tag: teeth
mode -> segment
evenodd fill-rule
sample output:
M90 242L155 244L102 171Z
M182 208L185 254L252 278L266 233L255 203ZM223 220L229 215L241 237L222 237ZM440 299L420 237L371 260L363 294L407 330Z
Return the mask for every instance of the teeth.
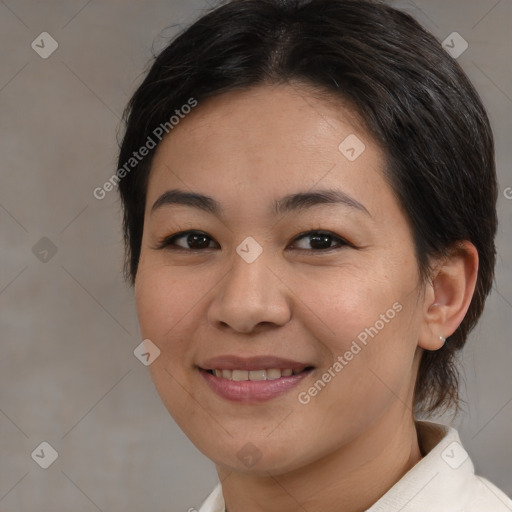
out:
M260 381L277 379L282 377L286 377L300 373L305 369L299 369L295 370L289 369L280 369L270 368L272 369L246 370L231 370L225 369L221 370L217 369L212 370L216 377L236 381Z
M266 370L252 370L254 371L249 371L249 380L254 381L259 381L266 380L267 378Z
M243 370L233 370L232 373L232 380L235 381L244 381L249 380L249 371Z
M281 377L281 370L279 369L269 369L267 370L266 371L267 375L267 379L270 380L276 379Z

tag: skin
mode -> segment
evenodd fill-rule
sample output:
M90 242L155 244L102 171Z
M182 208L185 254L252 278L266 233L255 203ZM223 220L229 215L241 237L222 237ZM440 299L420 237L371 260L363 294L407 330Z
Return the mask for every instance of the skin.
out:
M422 457L412 411L414 384L422 351L441 348L440 334L448 338L462 321L474 290L478 260L475 248L466 241L448 258L433 262L433 280L421 284L409 224L383 174L385 153L363 128L356 115L340 102L327 101L304 86L294 85L264 85L215 97L199 104L160 144L153 162L148 185L141 255L135 286L136 304L142 337L150 339L162 353L149 367L155 386L170 414L195 445L216 464L229 512L284 511L366 510ZM264 403L234 403L216 395L196 369L203 360L222 354L249 356L268 354L308 363L316 368L297 388ZM313 385L351 345L358 334L374 324L397 302L403 308L306 406L298 402L298 394ZM273 201L294 192L338 188L363 205L369 213L341 204L324 204L275 216L271 209ZM185 205L165 205L151 213L152 205L164 191L177 188L212 196L225 210L222 217ZM191 252L185 236L163 249L155 248L162 239L188 228L206 233L208 248ZM349 134L355 134L367 147L355 161L349 161L337 147ZM235 250L248 235L254 238L264 251L253 263L246 263ZM316 249L310 237L297 238L298 234L319 229L333 233L330 251ZM236 454L250 442L260 459L250 468ZM338 247L338 236L350 243Z

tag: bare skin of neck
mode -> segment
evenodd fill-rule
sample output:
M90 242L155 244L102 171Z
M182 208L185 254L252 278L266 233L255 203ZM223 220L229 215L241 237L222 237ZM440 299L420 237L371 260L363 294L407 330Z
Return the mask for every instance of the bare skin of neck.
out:
M221 481L227 512L324 512L328 511L363 512L370 507L382 496L409 470L422 458L413 416L410 410L399 404L394 410L379 419L356 439L325 457L295 471L281 475L255 476L232 472L217 465L217 470Z

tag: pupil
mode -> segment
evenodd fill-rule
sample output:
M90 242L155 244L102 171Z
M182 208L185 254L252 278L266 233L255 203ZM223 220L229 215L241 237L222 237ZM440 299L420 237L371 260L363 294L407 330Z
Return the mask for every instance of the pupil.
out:
M187 238L187 242L191 248L195 249L206 248L208 247L208 241L206 236L201 234L190 234Z
M311 240L310 242L312 247L318 249L325 249L330 247L330 235L326 234L322 234L320 235L313 235L311 236Z

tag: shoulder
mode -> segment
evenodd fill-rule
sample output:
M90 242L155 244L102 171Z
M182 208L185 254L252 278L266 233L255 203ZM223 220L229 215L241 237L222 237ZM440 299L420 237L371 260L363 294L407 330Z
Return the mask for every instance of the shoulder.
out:
M392 510L400 510L404 512L425 512L435 510L449 512L512 512L512 500L485 478L475 475L474 466L469 455L464 448L456 430L448 426L431 422L417 421L418 438L423 451L426 455L409 471L382 497L366 512L388 512Z
M484 510L491 512L512 512L512 501L506 494L485 478L475 475L475 476L471 483L471 487L468 491L468 497L466 501L466 507L463 512L480 512Z
M222 493L222 488L220 482L210 494L203 503L198 512L225 512L225 505Z
M432 510L446 512L512 512L512 500L493 484L486 479L475 474L473 463L463 446L456 430L448 426L420 420L417 424L418 435L422 449L426 455L366 512L394 512L398 509L402 512L431 512ZM225 503L223 498L221 484L219 483L205 501L198 512L225 512Z

